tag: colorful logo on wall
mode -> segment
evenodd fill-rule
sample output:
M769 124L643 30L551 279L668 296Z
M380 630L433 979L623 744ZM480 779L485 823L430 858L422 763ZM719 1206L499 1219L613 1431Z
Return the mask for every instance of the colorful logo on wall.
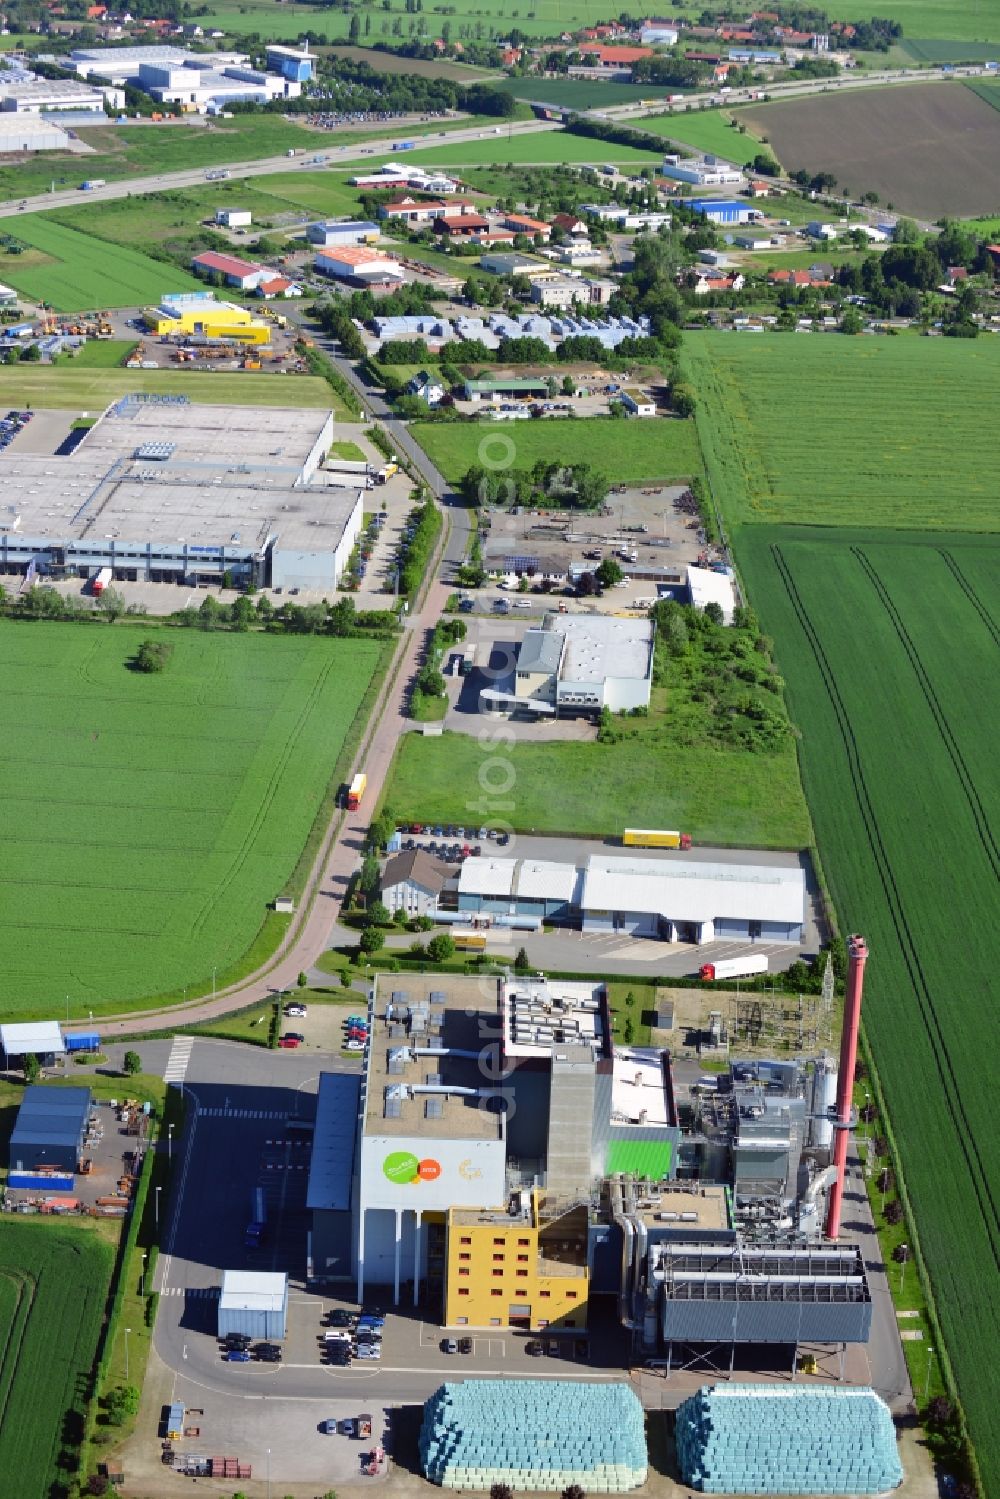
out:
M417 1183L421 1181L433 1181L440 1177L442 1169L438 1161L430 1158L420 1159L411 1151L396 1151L387 1155L383 1161L383 1173L389 1181L397 1185Z

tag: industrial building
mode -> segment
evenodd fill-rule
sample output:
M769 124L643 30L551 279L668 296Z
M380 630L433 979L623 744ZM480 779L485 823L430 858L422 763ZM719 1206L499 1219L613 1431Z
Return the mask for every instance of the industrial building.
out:
M268 43L265 54L268 71L301 85L314 79L317 62L317 58L310 53L307 42L302 49Z
M377 224L367 221L356 221L346 220L310 224L306 230L306 238L310 244L326 248L344 246L371 245L377 243L381 232Z
M625 619L605 614L545 614L541 627L528 627L517 652L513 691L497 688L484 689L483 698L498 709L513 712L520 710L555 717L599 712L606 707L615 713L649 705L652 683L654 623L647 619Z
M402 910L410 918L433 913L437 908L441 894L453 871L420 848L397 853L388 859L382 871L381 884L381 899L393 916Z
M734 581L731 571L720 571L691 565L686 570L688 599L693 606L703 611L709 603L717 604L722 612L723 620L726 625L732 624L737 601Z
M166 296L158 308L145 310L143 317L148 330L160 337L199 337L255 346L264 346L270 344L272 323L243 307L232 303L216 301L213 294L190 293Z
M214 251L205 251L192 257L192 270L204 276L219 275L225 284L243 291L253 291L263 282L272 277L275 273L264 266L230 255Z
M710 222L725 225L740 225L760 221L764 215L750 204L737 199L689 199L685 205L694 212L700 213Z
M74 49L66 65L81 77L107 81L120 88L130 85L162 103L174 104L198 113L219 112L235 102L265 103L275 99L292 99L301 96L302 86L294 66L270 73L251 67L247 54L238 52L195 53L175 46L148 46L90 47Z
M215 213L215 223L220 226L232 229L250 227L252 223L252 211L233 208L218 208Z
M397 287L405 282L404 272L398 261L381 251L366 245L345 245L322 250L315 256L314 267L317 272L358 287L373 290Z
M57 1057L65 1055L66 1047L58 1021L40 1022L8 1023L0 1025L0 1043L7 1065L16 1065L26 1056L35 1055L42 1066L51 1066Z
M70 147L70 140L65 128L45 113L13 111L0 111L0 155L22 152L65 150Z
M680 157L673 152L665 156L661 174L670 179L703 187L714 187L728 185L740 185L743 181L743 172L733 164L720 160L712 154L706 154L702 160Z
M49 116L58 114L89 115L102 122L106 121L105 104L117 109L124 107L124 91L111 87L97 88L69 79L50 79L25 71L12 71L5 69L0 74L0 110L21 115L28 114Z
M218 1335L221 1340L235 1333L257 1340L282 1340L286 1335L288 1296L288 1276L283 1273L251 1271L224 1270L218 1306Z
M0 458L0 571L57 578L88 577L96 568L111 567L115 579L217 585L227 573L237 586L301 587L331 594L345 568L362 525L362 492L331 485L320 466L333 438L331 411L194 405L184 397L128 396L107 409L70 454L56 456L5 452Z
M50 1171L71 1175L77 1171L87 1133L92 1094L87 1087L58 1087L34 1085L25 1090L9 1142L9 1171L14 1174Z

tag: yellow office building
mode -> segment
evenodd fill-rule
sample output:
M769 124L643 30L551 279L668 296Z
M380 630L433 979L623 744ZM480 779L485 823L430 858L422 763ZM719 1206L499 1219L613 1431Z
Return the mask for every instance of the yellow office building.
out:
M252 312L235 304L207 302L200 300L187 307L181 304L169 311L159 308L147 309L143 316L148 328L158 336L191 336L198 335L258 346L270 344L272 324L259 318Z
M444 1324L456 1328L515 1327L534 1331L586 1327L589 1278L587 1266L588 1208L584 1203L567 1203L537 1189L514 1194L508 1207L493 1209L451 1208L447 1214Z

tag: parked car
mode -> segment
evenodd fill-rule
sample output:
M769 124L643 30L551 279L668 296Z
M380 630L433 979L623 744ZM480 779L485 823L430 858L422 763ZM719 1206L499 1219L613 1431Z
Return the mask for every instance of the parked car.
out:
M308 1012L305 1005L298 1003L288 1003L285 1008L285 1014L288 1017L301 1018L306 1018Z
M264 1343L257 1346L254 1350L255 1356L259 1361L277 1363L281 1361L282 1355L281 1349L278 1345L269 1343Z
M377 1361L381 1359L381 1344L377 1343L363 1343L358 1345L357 1354L358 1359L364 1361Z
M458 1342L459 1352L464 1355L472 1354L473 1350L473 1340L468 1336L460 1338Z
M305 1042L305 1036L301 1033L290 1032L285 1035L284 1039L301 1044Z
M341 1308L335 1308L330 1311L328 1318L328 1325L337 1328L348 1328L354 1325L357 1319L354 1315Z
M355 1053L364 1051L364 1042L354 1039L350 1039L345 1043L344 1050Z
M441 1351L449 1355L455 1355L458 1351L458 1344L456 1340L452 1338L446 1338L441 1340Z
M285 1035L281 1037L278 1042L278 1047L285 1049L297 1049L300 1044L299 1038Z
M225 1355L225 1361L232 1362L245 1363L251 1361L251 1354L246 1348L235 1348L229 1350Z
M525 1344L525 1351L529 1356L536 1357L541 1356L543 1352L543 1346L541 1342L536 1340L531 1340Z

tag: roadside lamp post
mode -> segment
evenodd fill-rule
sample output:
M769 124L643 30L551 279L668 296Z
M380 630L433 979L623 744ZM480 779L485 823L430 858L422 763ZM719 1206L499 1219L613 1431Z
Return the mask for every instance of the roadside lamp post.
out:
M125 1379L127 1385L129 1377L129 1357L128 1340L131 1329L126 1326L124 1330L125 1340Z
M929 1393L929 1386L932 1363L935 1355L935 1350L930 1346L927 1351L927 1361L923 1394L924 1404L926 1405Z
M172 1137L174 1126L172 1123L168 1125L168 1166L170 1166L172 1162Z
M158 1185L155 1190L155 1225L158 1236L159 1228L160 1195L162 1188Z
M148 1251L142 1250L141 1296L145 1299L146 1291L146 1266Z

